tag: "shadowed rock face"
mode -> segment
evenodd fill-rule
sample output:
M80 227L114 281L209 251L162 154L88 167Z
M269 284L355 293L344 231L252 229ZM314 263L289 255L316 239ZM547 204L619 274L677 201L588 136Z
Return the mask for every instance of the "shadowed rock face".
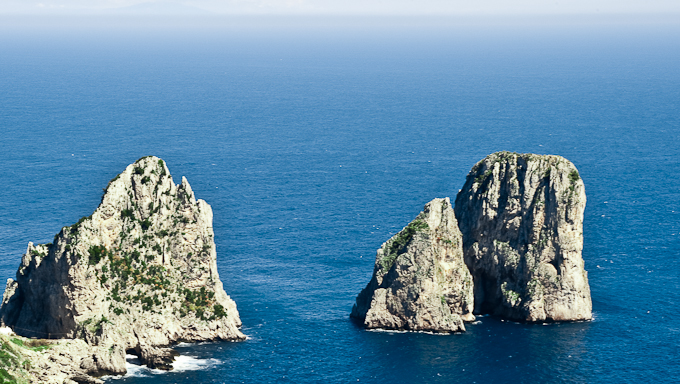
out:
M241 323L235 303L225 293L217 271L211 207L204 201L196 199L186 179L175 185L164 162L157 157L145 157L132 164L109 183L100 205L92 215L69 227L64 227L51 244L37 245L29 244L14 281L9 278L0 311L0 321L22 335L43 338L81 338L91 348L73 364L92 375L125 373L125 353L129 350L136 351L142 360L161 368L168 368L174 354L163 347L178 341L241 340L246 338L239 330Z
M398 329L418 331L449 332L464 331L463 320L473 320L472 279L463 261L462 240L449 198L432 200L417 217L414 221L389 240L378 250L372 279L357 298L351 316L360 321L368 328Z
M488 156L473 167L455 201L455 212L463 238L465 261L473 276L475 289L475 313L489 313L516 320L533 322L548 321L586 320L592 319L590 291L581 253L583 245L583 216L586 200L584 186L574 165L563 157L499 152Z

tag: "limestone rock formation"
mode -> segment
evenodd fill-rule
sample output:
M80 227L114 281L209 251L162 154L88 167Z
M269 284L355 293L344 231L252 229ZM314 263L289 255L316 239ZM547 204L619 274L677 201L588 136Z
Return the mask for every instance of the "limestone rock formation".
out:
M103 381L85 374L79 366L72 363L76 361L80 361L90 353L90 347L81 339L63 340L28 339L12 334L0 334L0 365L2 373L3 382L10 383L70 384L81 383L103 384Z
M366 328L447 331L465 330L462 321L474 320L473 314L492 314L508 319L530 322L587 320L592 319L592 307L587 276L581 254L583 246L583 217L586 200L583 183L574 165L563 157L499 152L487 157L474 166L457 196L453 215L448 199L436 199L429 203L415 221L383 245L378 251L372 279L357 298L351 316L362 321ZM437 297L441 298L441 305L437 305Z
M475 289L475 313L488 313L511 319L530 322L584 320L591 319L591 301L587 275L581 255L583 244L583 217L586 200L584 185L574 164L559 156L499 152L488 156L473 167L455 201L455 212L463 238L465 261L473 276Z
M417 331L449 332L464 331L463 321L474 320L472 278L463 260L462 239L449 198L430 201L415 220L385 243L377 252L372 279L357 297L351 316L360 321L368 328L397 329Z
M34 245L30 242L14 280L9 278L0 309L0 321L22 336L44 338L78 338L86 344L85 353L73 358L73 372L80 371L94 376L125 373L125 353L134 353L151 366L168 370L175 352L164 348L178 341L241 340L246 338L239 330L241 323L235 304L224 291L217 269L211 207L204 201L196 199L188 181L183 177L181 184L175 185L164 162L156 157L145 157L132 164L109 183L99 206L91 216L85 217L72 226L62 228L51 244Z

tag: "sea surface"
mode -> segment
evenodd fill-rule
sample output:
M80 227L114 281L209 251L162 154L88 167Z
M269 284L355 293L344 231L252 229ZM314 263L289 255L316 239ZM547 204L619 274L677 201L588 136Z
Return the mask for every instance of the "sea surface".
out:
M176 182L186 176L197 196L213 207L218 270L227 292L237 303L247 341L179 345L182 355L173 372L163 373L130 364L130 374L111 383L599 383L680 382L680 24L634 24L485 25L364 24L306 25L128 28L120 27L0 27L0 279L13 277L28 242L50 242L59 229L93 212L108 181L141 156L156 155L165 160ZM498 150L563 155L577 166L587 189L583 255L592 293L594 321L556 324L520 324L482 316L462 334L444 335L365 331L348 318L355 298L371 277L376 249L409 222L435 197L455 197L472 165L487 155Z

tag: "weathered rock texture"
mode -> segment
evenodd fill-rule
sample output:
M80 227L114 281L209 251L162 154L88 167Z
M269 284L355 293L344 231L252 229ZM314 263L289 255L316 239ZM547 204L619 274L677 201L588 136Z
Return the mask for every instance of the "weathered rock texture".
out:
M364 290L358 295L351 316L361 321L368 328L399 329L417 331L450 332L465 331L463 320L474 320L472 278L463 260L462 239L449 199L435 199L426 205L423 211L405 228L381 246L377 254L372 278Z
M8 280L0 312L0 321L21 335L42 338L79 338L88 346L83 356L74 358L70 367L94 376L125 373L125 351L137 354L141 360L156 368L169 369L174 353L164 348L178 341L241 340L246 337L238 330L241 324L235 303L225 293L217 271L211 208L204 200L196 200L188 182L183 177L181 184L175 185L164 162L156 157L145 157L131 165L109 183L100 205L92 215L69 227L64 227L51 244L35 245L29 243L15 279Z
M351 316L362 321L365 327L374 328L448 332L464 330L463 321L475 320L473 314L492 314L509 319L531 322L587 320L592 319L590 291L581 253L583 245L583 216L586 200L583 182L573 164L562 157L500 152L488 156L473 167L457 197L453 211L447 199L434 199L417 218L378 250L372 279L357 298Z
M586 200L583 183L574 165L560 156L522 154L499 152L488 156L473 167L455 201L455 212L463 238L465 261L473 276L475 289L475 313L491 313L505 318L531 322L579 320L591 319L591 301L587 275L581 255L583 244L583 216Z
M7 347L13 344L12 348L2 348L7 352L12 353L23 361L22 367L28 382L46 384L69 384L82 383L103 384L103 381L91 376L77 363L92 357L92 347L81 339L52 340L38 339L27 339L20 337L8 337L13 341L2 346ZM20 339L21 345L14 344Z

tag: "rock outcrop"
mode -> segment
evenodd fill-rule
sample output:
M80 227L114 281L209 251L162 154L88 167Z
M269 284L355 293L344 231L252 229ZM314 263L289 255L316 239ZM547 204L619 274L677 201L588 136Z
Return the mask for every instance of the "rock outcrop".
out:
M372 279L357 298L351 316L361 321L366 328L394 329L447 332L464 330L463 321L475 320L473 314L492 314L508 319L530 322L587 320L592 319L590 291L581 253L583 245L583 217L586 200L583 183L574 165L563 157L499 152L488 156L473 167L457 197L453 211L447 199L434 199L417 218L378 250Z
M475 289L475 313L490 313L509 319L530 322L588 320L592 317L590 291L581 253L583 245L583 217L586 200L584 185L575 166L563 157L555 156L499 152L488 156L473 167L455 201L455 212L463 238L465 261L473 276Z
M472 278L463 260L462 239L449 198L430 201L415 220L381 246L377 254L372 278L364 290L358 295L351 316L363 323L366 328L399 329L415 331L450 332L465 331L463 320L474 320Z
M156 157L145 157L131 165L109 183L99 206L91 216L85 217L72 226L62 228L51 244L28 245L15 279L8 280L0 312L0 321L20 335L47 339L62 338L81 339L87 347L84 353L73 358L70 369L91 375L125 374L125 352L136 354L151 366L162 369L170 369L174 352L165 348L178 341L241 340L246 338L239 330L241 323L235 304L224 291L217 269L211 207L204 201L196 199L188 181L183 177L181 184L175 185L164 162Z

